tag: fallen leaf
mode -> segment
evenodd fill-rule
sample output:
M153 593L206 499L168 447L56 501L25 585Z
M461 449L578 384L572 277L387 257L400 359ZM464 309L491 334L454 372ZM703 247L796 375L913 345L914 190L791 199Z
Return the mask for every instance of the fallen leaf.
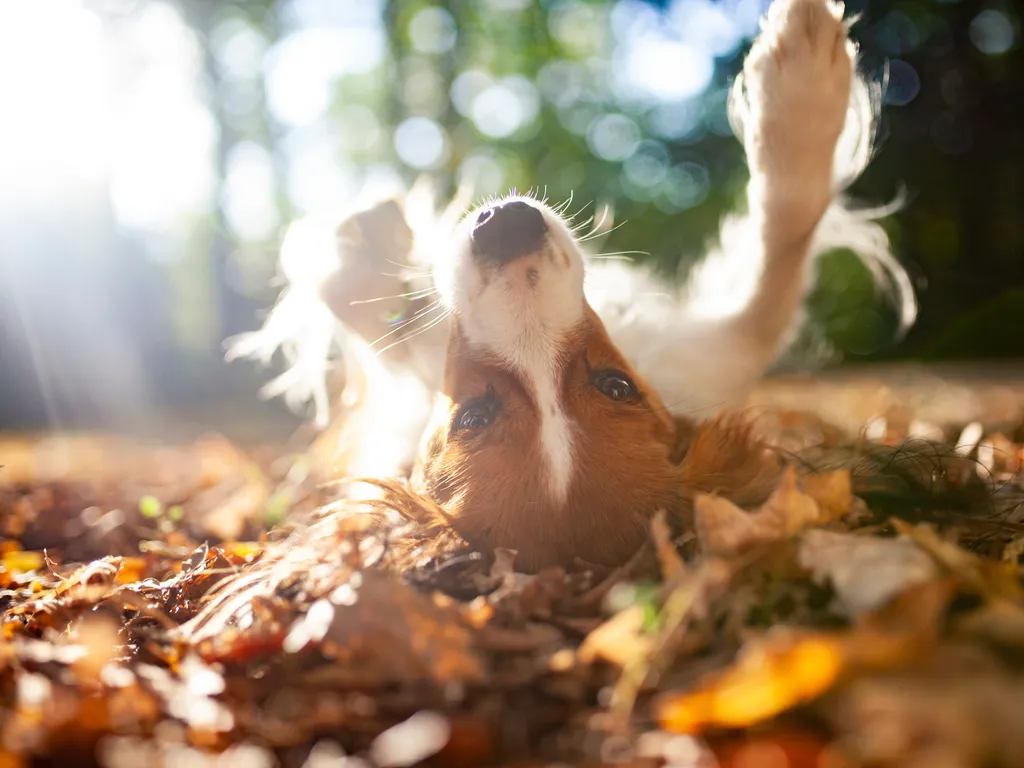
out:
M921 661L928 657L938 646L943 616L957 591L955 581L938 578L911 585L880 607L858 617L852 630L844 635L849 674L882 671Z
M979 474L988 477L993 475L1002 478L1008 478L1021 471L1024 466L1024 446L1015 443L1001 433L996 433L988 436L977 445L977 455Z
M963 456L967 456L975 450L984 433L983 425L979 422L975 421L967 425L962 431L953 448L959 454Z
M257 542L232 542L221 545L221 551L228 561L235 565L252 562L262 553L263 547Z
M812 700L841 682L860 675L888 670L923 658L937 643L940 612L945 610L955 591L951 581L935 580L909 587L876 611L863 615L850 631L829 633L792 629L773 631L748 641L730 667L703 678L692 691L663 695L655 704L655 715L662 728L679 733L698 734L712 728L737 728L751 726Z
M952 574L966 587L987 599L995 601L1006 600L1019 606L1024 606L1024 590L1020 578L1020 570L1016 563L984 559L949 541L943 540L931 526L925 524L913 525L894 519L892 523L895 529L911 538L943 568Z
M790 466L784 473L778 485L766 502L757 510L747 513L725 498L697 493L695 500L695 526L697 537L705 553L724 555L735 554L757 543L782 539L792 535L807 525L819 521L820 515L817 502L798 488L796 469Z
M714 755L716 768L846 768L850 765L830 742L830 738L826 734L784 729L772 729L766 734L755 736L744 733L709 740L709 745Z
M900 675L892 677L870 677L853 682L826 712L829 723L844 736L843 741L855 765L892 766L919 768L959 768L963 766L1019 766L1024 748L1024 730L1020 726L1020 714L1024 693L1019 682L1008 676L978 671L935 670L929 675Z
M647 611L643 604L634 604L616 614L589 633L577 651L577 656L580 661L588 664L600 660L622 667L636 658L649 656L654 647L654 637L644 633L644 627L647 620Z
M685 575L687 571L686 565L680 556L672 537L671 531L667 522L665 510L659 510L652 519L651 524L652 538L654 539L663 580L667 582L677 581Z
M825 473L808 475L800 479L800 485L803 492L817 503L819 512L817 523L822 524L837 520L849 513L853 502L852 484L849 470L843 469Z
M935 578L939 573L934 561L910 539L905 537L890 539L813 529L804 532L798 553L799 565L810 571L817 583L830 582L835 590L838 606L844 615L852 617L878 608L912 584Z
M448 718L439 713L423 710L415 714L407 720L391 727L376 738L370 748L370 755L375 765L385 768L405 768L419 763L435 755L447 745L451 734L451 726Z
M745 645L734 664L723 672L706 679L696 690L682 694L670 694L661 698L656 705L656 718L663 729L679 733L696 734L710 727L740 728L755 724L814 698L832 687L845 666L845 646L840 638L816 634L773 633Z
M1024 536L1020 536L1012 540L1005 545L1002 552L1002 560L1013 563L1017 563L1024 554Z
M126 557L123 560L115 578L115 583L121 585L136 583L140 581L144 578L147 571L147 561L141 557Z
M17 576L37 570L43 567L45 561L42 552L31 551L13 550L4 553L0 564L13 575Z

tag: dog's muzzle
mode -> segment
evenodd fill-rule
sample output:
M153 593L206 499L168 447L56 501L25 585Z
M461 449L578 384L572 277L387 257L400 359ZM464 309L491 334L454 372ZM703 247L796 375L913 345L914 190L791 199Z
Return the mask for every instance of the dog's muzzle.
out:
M528 254L537 252L543 245L547 232L547 225L541 211L522 201L515 201L486 208L478 216L471 235L471 250L474 258L501 264L508 263Z

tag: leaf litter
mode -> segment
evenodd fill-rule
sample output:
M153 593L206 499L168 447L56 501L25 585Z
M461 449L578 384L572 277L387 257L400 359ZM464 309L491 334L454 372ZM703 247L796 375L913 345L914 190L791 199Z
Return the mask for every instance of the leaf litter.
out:
M783 426L802 445L769 497L745 508L712 494L694 494L692 527L659 513L652 518L650 543L619 569L581 562L532 574L517 572L515 551L475 552L440 523L444 514L400 483L380 480L376 497L349 501L291 463L248 455L219 437L176 448L83 438L47 443L4 442L0 486L0 766L72 764L363 767L601 764L716 766L1014 766L1024 750L1024 598L1020 562L1024 546L1022 449L1009 432L969 425L955 446L924 441L890 423L871 440L808 442L792 414Z

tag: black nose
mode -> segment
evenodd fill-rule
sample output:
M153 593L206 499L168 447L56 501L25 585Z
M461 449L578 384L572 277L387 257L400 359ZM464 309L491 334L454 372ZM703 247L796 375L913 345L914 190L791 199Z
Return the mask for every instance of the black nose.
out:
M523 201L514 201L486 209L479 214L471 236L471 248L474 256L502 263L510 262L520 257L538 250L543 244L548 228L541 212Z

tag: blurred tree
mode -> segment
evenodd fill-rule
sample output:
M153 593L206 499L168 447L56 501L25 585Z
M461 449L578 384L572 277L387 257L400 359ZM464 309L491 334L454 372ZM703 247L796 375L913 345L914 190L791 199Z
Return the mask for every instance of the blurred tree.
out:
M153 402L211 402L255 389L266 373L222 364L222 338L253 327L274 296L277 249L287 221L301 214L326 210L337 216L360 192L431 174L449 190L471 176L485 195L530 189L554 202L574 198L567 210L579 225L611 208L617 228L591 243L600 253L629 255L674 276L700 256L724 212L736 204L746 178L742 153L725 119L725 96L768 0L234 0L86 0L135 60L130 36L191 48L154 10L174 6L193 32L202 65L196 92L216 125L213 157L216 188L209 210L193 212L173 231L126 226L108 199L104 216L89 217L107 248L101 272L75 231L21 232L20 239L65 253L68 289L80 273L103 287L104 314L138 350L127 355L154 385ZM869 204L888 202L905 186L908 203L885 224L920 290L921 317L904 342L892 339L893 315L874 295L866 273L849 254L835 253L822 261L822 279L809 304L816 322L803 348L829 360L1022 356L1024 319L1024 149L1019 126L1024 110L1024 49L1019 5L1005 0L848 0L864 71L885 85L877 157L852 192ZM25 339L0 338L0 393L15 396L0 422L47 412L42 403L30 403L35 386ZM61 317L52 316L36 346L90 334L59 332ZM92 376L70 358L53 353L64 379ZM8 305L6 329L25 323L15 304ZM68 215L55 200L45 214L62 223Z

